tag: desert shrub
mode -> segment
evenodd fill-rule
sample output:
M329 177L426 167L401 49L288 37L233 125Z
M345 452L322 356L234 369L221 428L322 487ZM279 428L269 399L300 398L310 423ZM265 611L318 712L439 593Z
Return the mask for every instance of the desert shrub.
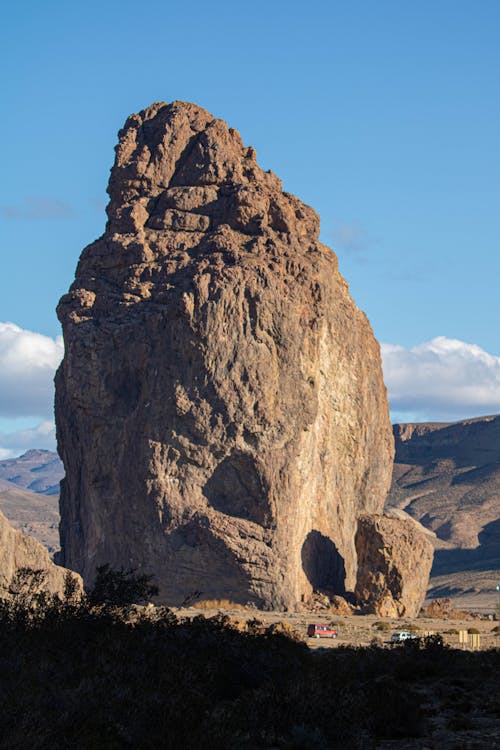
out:
M253 618L246 621L246 629L248 633L253 634L263 634L266 629L263 622L257 618Z
M179 618L166 608L156 607L150 616L127 621L127 609L91 605L87 599L76 601L47 597L34 607L31 601L24 602L32 616L21 616L21 603L0 606L0 747L4 750L47 750L102 748L106 750L199 750L275 748L353 750L421 736L435 698L447 705L451 722L455 705L461 705L453 693L474 697L474 704L496 716L498 710L497 683L500 670L500 649L475 653L444 648L440 640L426 640L409 649L358 648L342 647L315 653L283 632L261 634L262 623L254 618L246 631L237 631L226 616Z
M91 606L99 605L124 606L135 603L142 603L159 594L158 586L152 583L153 576L148 574L136 574L135 569L124 570L123 568L116 570L111 569L108 563L97 568L96 577L92 588L88 595L88 599Z
M458 630L454 628L451 628L444 631L444 633L448 635L458 635L459 633L459 631Z
M376 628L379 631L387 631L392 630L392 624L388 622L384 621L376 621L378 622L374 622L372 627Z
M500 625L493 627L491 632L495 633L500 634Z
M476 628L472 627L471 627L467 629L468 634L480 634L480 630Z
M214 609L229 610L236 610L241 611L247 609L244 605L225 599L204 599L196 601L192 605L193 607L202 611Z
M279 621L271 624L266 630L266 634L267 633L271 635L279 634L284 635L288 637L293 640L299 641L303 640L301 635L297 629L292 625L287 622Z

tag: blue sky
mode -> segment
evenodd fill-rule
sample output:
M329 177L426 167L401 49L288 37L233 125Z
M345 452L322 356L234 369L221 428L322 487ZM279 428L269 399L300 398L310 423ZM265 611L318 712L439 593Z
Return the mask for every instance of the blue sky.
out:
M4 7L0 33L3 79L0 109L3 140L3 179L0 184L0 321L48 338L43 382L61 350L54 306L71 283L80 250L104 231L106 187L117 132L128 115L158 100L182 99L196 102L239 129L246 144L256 147L261 166L275 170L289 189L321 214L322 240L335 249L355 299L371 320L378 339L393 348L386 350L393 371L386 374L395 417L454 418L500 409L500 345L498 335L498 281L500 273L500 3L495 0L374 1L330 2L178 2L35 2L31 0ZM51 419L49 408L28 414L14 406L23 396L6 378L0 384L11 407L0 412L0 433L9 434ZM425 372L430 372L429 388L465 369L469 393L478 377L477 398L467 401L459 390L451 407L443 390L425 402ZM408 374L421 367L420 400L412 400ZM12 357L13 329L5 329L8 341L0 355ZM24 335L22 348L36 341Z

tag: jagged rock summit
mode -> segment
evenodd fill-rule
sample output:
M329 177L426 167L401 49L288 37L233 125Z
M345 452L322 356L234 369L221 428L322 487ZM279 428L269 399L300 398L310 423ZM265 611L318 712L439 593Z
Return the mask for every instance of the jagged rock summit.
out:
M121 131L108 189L110 197L106 233L83 251L71 289L57 308L64 332L65 356L56 377L56 413L59 450L67 472L61 486L61 562L91 580L97 564L133 566L156 575L164 602L177 603L196 590L203 596L277 608L294 607L317 589L354 590L356 574L355 534L359 515L381 512L391 477L393 445L378 345L366 318L350 297L333 252L318 242L319 218L313 210L282 189L280 179L258 167L255 150L244 146L238 132L193 103L158 103L129 118Z

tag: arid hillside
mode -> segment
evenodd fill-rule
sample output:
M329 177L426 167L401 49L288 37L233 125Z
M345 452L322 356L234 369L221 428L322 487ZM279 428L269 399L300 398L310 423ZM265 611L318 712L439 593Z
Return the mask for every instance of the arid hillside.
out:
M460 607L491 607L496 597L495 587L500 578L500 415L449 423L396 424L394 428L396 452L392 485L386 506L402 509L435 534L434 541L436 550L428 597L449 596L460 598Z
M59 549L59 531L58 527L59 521L58 495L46 495L19 488L15 485L4 490L4 485L0 484L0 511L6 516L13 527L23 533L33 537L43 544L48 550L51 556Z
M64 469L57 453L49 450L33 449L18 457L0 461L0 492L16 487L47 495L59 495L59 483L64 475Z

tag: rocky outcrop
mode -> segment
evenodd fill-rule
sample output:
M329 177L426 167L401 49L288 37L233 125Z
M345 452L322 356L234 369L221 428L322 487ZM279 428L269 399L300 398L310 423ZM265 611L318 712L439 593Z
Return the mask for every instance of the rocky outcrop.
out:
M56 414L59 451L67 473L61 485L61 561L91 580L99 563L130 566L156 574L163 601L176 603L195 590L207 597L285 609L307 599L313 589L353 590L356 573L355 533L359 514L381 512L390 480L393 446L378 346L367 319L350 297L333 252L318 241L319 219L314 211L284 190L278 177L259 168L254 149L245 147L236 131L194 104L160 102L129 118L120 134L109 185L108 223L105 234L83 251L71 289L57 307L65 337L65 356L56 377Z
M384 617L417 617L424 600L433 558L433 546L428 536L422 533L411 519L406 520L378 515L365 515L359 519L356 537L356 548L358 556L358 574L355 592L356 598L366 612L374 613Z
M51 560L45 547L34 539L14 529L0 511L0 598L8 596L9 587L17 572L21 569L25 568L44 571L42 588L49 593L63 594L66 574L70 573L77 585L77 589L82 590L82 582L80 576L54 564Z

